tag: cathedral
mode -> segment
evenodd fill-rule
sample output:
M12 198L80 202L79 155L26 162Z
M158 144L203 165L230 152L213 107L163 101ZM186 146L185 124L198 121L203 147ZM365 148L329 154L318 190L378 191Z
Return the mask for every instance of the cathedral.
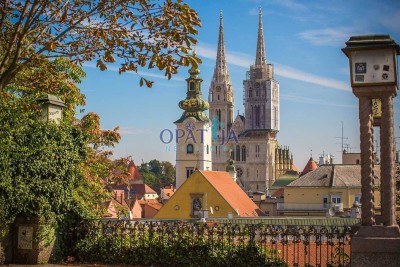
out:
M221 13L216 63L213 76L210 85L208 102L202 99L200 71L192 68L189 72L190 76L187 80L187 97L179 103L179 107L184 110L180 119L175 122L177 139L176 160L176 185L178 189L196 169L201 170L225 171L234 161L234 167L230 166L230 171L235 170L234 180L249 194L259 191L267 193L276 178L292 168L293 158L288 148L279 146L277 139L280 125L279 111L279 84L274 78L274 66L267 63L262 20L262 14L260 8L255 65L251 65L243 83L244 91L244 115L237 114L234 118L234 92L227 66L224 39L222 13ZM204 113L209 108L209 117Z
M235 163L238 183L249 193L257 191L267 192L277 177L289 170L293 164L293 158L288 148L281 148L277 141L277 135L280 127L279 106L279 83L274 78L274 66L267 63L262 20L262 13L260 8L255 62L246 73L246 78L243 82L244 115L237 114L234 118L234 92L226 62L222 14L221 12L216 64L209 90L209 116L212 120L213 139L212 160L212 170L225 170L229 159L233 159Z

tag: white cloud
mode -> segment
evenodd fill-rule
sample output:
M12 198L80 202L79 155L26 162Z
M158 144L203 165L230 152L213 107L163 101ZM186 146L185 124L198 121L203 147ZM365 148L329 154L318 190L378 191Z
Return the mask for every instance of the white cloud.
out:
M278 63L275 66L275 73L278 75L283 77L310 83L327 87L335 89L347 91L351 91L349 84L341 81L312 74L301 71L288 66L282 65Z
M307 8L307 7L303 5L298 3L298 2L291 0L277 0L279 1L275 1L275 3L281 6L283 6L291 9L302 10L306 10Z
M350 91L350 87L347 83L337 80L316 75L309 73L281 64L275 62L275 74L279 76L291 79L305 82L339 90ZM227 63L248 69L247 68L254 63L254 58L249 55L241 53L234 52L232 53L227 53ZM210 59L215 60L216 56L216 49L208 44L199 44L196 48L197 54L202 57Z
M281 99L285 99L285 100L293 102L311 104L313 105L318 104L316 105L331 106L335 107L348 108L357 109L357 105L353 105L337 104L338 103L324 101L320 99L316 99L297 95L285 94L280 94Z
M162 79L168 79L167 76L166 76L159 74L152 73L150 72L138 71L138 73L132 72L127 72L128 74L144 76ZM108 65L107 67L107 71L118 72L119 72L119 68L115 66L111 65ZM95 63L91 62L88 62L83 64L84 67L93 68L97 68ZM184 81L185 79L181 77L174 75L173 75L171 79L171 80L180 81Z
M315 45L322 46L343 46L346 41L348 40L349 36L355 35L360 31L354 28L346 27L341 28L329 28L310 30L304 31L299 33L298 36L302 39L306 41Z
M119 133L122 135L127 135L142 134L146 134L152 131L151 129L137 128L135 128L131 126L122 126L121 128L120 126Z

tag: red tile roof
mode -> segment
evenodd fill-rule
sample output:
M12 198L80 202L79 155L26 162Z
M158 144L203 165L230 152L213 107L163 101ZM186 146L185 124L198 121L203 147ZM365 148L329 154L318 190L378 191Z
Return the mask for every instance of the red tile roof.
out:
M284 197L284 188L279 188L279 189L275 191L272 195L272 197L274 197L279 198Z
M136 166L132 160L131 160L129 164L128 165L129 178L130 181L143 181L143 178L139 171L139 170Z
M150 187L146 184L133 184L129 187L131 188L131 192L138 195L139 197L140 198L144 196L146 194L157 194L157 192L155 191Z
M311 156L308 162L301 173L301 176L305 174L318 168L318 166L315 161L314 161L312 157Z
M231 207L238 211L240 217L257 217L264 214L258 207L247 195L232 178L227 172L219 171L200 171L203 175L220 194L228 203Z

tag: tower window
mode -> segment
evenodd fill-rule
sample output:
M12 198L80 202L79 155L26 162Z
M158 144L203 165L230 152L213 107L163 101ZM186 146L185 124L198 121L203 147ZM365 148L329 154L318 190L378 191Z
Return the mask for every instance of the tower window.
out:
M188 144L187 147L187 154L192 154L194 152L194 148L192 144Z
M236 146L236 161L240 161L240 146L238 146L240 145Z
M219 100L220 100L220 96L219 93L217 97L218 99Z
M252 89L250 87L249 94L250 99L252 96Z
M195 86L194 82L190 82L189 87L189 91L195 91Z
M243 145L242 148L242 161L246 161L246 146Z
M189 178L191 174L192 175L194 171L194 168L186 168L186 178Z
M209 154L209 147L208 143L206 148L207 154Z

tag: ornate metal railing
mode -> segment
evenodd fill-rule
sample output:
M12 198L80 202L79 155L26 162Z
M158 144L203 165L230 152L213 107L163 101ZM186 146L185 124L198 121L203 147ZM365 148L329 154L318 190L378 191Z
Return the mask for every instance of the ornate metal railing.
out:
M254 224L237 224L209 222L204 223L196 222L161 221L97 221L86 221L75 232L79 234L75 247L76 254L83 261L92 261L108 263L119 263L164 266L350 266L350 248L351 226L293 226Z

